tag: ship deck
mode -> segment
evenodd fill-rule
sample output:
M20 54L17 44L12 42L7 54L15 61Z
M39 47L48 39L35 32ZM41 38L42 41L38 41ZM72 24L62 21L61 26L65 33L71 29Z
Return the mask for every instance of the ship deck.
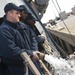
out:
M56 25L57 26L52 26L47 28L52 34L67 42L72 45L75 46L75 16L69 16L71 17L67 17L69 18L63 21L58 21Z
M49 33L51 33L51 35L57 45L60 50L60 53L62 53L64 58L65 57L68 55L73 54L71 53L75 52L75 16L73 15L69 17L68 18L68 19L63 20L65 21L58 21L56 25L50 26L52 25L48 26L50 25L46 25L46 27Z

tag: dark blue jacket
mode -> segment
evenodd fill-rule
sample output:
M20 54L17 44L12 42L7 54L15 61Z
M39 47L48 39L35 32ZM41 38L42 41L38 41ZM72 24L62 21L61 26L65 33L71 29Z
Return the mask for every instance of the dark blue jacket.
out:
M30 55L32 56L33 55L33 51L37 50L38 49L36 40L35 39L33 32L26 26L22 24L24 23L21 23L15 24L6 20L2 23L2 24L0 28L0 55L3 59L3 61L9 65L13 65L16 64L14 65L18 64L22 64L23 62L23 60L21 56L20 55L21 53L26 52Z

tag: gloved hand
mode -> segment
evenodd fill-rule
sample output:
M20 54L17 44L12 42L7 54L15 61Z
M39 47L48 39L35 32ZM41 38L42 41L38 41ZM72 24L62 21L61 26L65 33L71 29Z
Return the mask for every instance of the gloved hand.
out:
M40 52L41 53L37 54L40 59L43 60L45 56L45 54Z

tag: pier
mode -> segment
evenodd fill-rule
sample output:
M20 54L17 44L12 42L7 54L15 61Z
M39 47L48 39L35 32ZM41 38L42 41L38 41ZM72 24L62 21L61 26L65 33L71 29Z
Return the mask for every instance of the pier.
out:
M58 45L58 46L61 50L63 53L64 54L65 52L65 56L70 54L74 52L75 50L75 16L73 15L72 15L66 19L62 21L57 21L57 24L54 26L46 27L49 33L51 33L52 36L55 41Z

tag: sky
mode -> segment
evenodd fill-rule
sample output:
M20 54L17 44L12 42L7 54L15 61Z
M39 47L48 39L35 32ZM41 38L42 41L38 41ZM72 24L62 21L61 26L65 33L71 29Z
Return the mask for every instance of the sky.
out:
M54 19L55 18L55 16L58 16L58 13L60 13L60 10L58 8L57 4L56 3L55 0L53 0L53 2L54 2L55 6L53 5L52 0L49 0L49 4L43 17L41 20L44 23L48 22L50 19ZM61 13L62 11L66 11L66 14L67 12L73 11L70 9L75 6L75 0L57 0L58 3L61 9ZM55 6L56 6L56 7Z

